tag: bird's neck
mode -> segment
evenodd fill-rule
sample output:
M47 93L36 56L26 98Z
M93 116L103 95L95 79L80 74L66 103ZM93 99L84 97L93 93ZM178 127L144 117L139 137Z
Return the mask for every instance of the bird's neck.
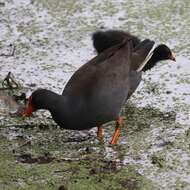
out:
M65 100L65 96L63 96L49 90L48 89L44 95L43 93L43 97L42 95L39 100L40 104L39 110L40 109L45 109L51 111L49 112L57 111L57 110L60 106L61 104L63 108L64 106Z
M151 69L152 68L156 65L159 60L158 61L158 57L153 54L153 55L143 68L142 71L144 71L144 72Z

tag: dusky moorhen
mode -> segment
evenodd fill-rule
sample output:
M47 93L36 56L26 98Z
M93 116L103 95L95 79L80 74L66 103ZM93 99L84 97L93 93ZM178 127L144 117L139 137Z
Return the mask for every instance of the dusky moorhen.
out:
M120 43L125 39L131 39L133 47L139 46L140 43L143 44L139 38L133 35L128 32L126 32L119 30L108 30L106 31L98 31L94 33L93 32L92 38L94 47L98 53L100 53L107 49ZM154 49L153 54L150 59L147 63L142 69L142 71L146 71L150 69L155 66L157 62L164 60L170 59L171 60L176 61L175 56L171 51L169 47L164 44L160 44ZM135 66L134 65L133 69L136 70ZM137 62L138 64L142 64L138 61Z
M160 61L170 59L168 60L176 61L175 55L172 52L169 47L164 44L160 44L153 50L152 55L145 65L142 64L140 60L138 60L134 63L132 64L130 72L130 88L127 99L130 97L137 88L139 84L142 79L142 72L139 72L140 70L145 71L149 70L156 65L156 63ZM109 48L120 43L125 39L131 39L132 41L133 47L140 46L138 45L143 44L139 38L127 32L119 30L108 30L106 31L98 31L94 33L93 33L92 37L94 48L96 49L97 53L100 53ZM135 71L138 70L139 68L138 72ZM135 60L132 61L135 62ZM139 59L140 55L138 58ZM139 67L138 69L136 68Z
M129 74L132 60L137 58L140 55L144 54L144 60L154 43L153 41L147 40L135 48L133 49L131 40L124 40L123 42L106 50L82 66L75 72L66 85L62 94L62 95L57 94L49 90L41 89L34 91L29 98L26 109L23 113L24 116L28 116L33 112L39 109L44 109L49 110L55 122L61 127L66 128L64 129L80 130L88 129L96 126L100 126L105 123L116 119L116 130L112 138L111 144L114 144L118 138L119 132L121 128L122 122L120 115L120 110L123 104L124 104L129 92ZM101 128L98 128L98 133L100 132Z
M146 71L150 69L156 65L156 63L160 61L170 59L168 60L176 61L175 56L171 51L169 47L164 44L160 44L155 48L151 50L153 51L148 53L152 54L149 56L149 60L143 62L144 58L144 55L132 59L132 63L130 68L129 77L129 81L131 81L127 84L127 88L129 88L128 96L127 96L126 100L130 98L130 97L134 92L136 90L142 79L142 71ZM114 46L120 43L125 39L131 39L132 41L132 45L134 48L136 47L140 48L143 44L139 38L133 35L128 32L126 32L119 30L109 30L105 31L98 31L94 33L93 32L92 38L94 47L96 50L98 54L113 46ZM101 136L102 130L100 126L99 129L100 132L99 136ZM141 51L142 53L142 49L141 47Z

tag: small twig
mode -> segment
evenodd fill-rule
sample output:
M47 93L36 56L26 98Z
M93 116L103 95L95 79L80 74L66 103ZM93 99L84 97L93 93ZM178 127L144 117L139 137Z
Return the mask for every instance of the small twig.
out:
M30 140L26 142L17 148L21 148L28 145L31 145L31 140Z
M10 90L10 88L8 87L2 87L1 89L0 87L0 91L3 90ZM17 87L13 87L12 90L15 89L19 89Z
M15 81L11 75L11 72L9 72L5 78L2 83L2 85L4 89L7 88L12 90L13 89L18 89L19 87L19 86Z

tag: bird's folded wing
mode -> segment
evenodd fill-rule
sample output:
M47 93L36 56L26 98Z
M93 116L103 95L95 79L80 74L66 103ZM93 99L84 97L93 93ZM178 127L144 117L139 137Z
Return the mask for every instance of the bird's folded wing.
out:
M140 72L146 64L151 57L152 55L153 49L154 51L154 46L155 42L148 39L147 39L143 41L137 46L133 49L132 60L132 70L137 70L135 71Z

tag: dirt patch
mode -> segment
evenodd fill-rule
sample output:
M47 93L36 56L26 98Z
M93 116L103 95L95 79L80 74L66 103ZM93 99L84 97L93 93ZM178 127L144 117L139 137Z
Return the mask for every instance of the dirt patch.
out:
M34 164L46 164L51 162L56 158L52 157L49 153L44 153L44 155L42 156L37 157L33 157L32 155L28 153L29 154L24 154L16 156L17 161L21 163Z

